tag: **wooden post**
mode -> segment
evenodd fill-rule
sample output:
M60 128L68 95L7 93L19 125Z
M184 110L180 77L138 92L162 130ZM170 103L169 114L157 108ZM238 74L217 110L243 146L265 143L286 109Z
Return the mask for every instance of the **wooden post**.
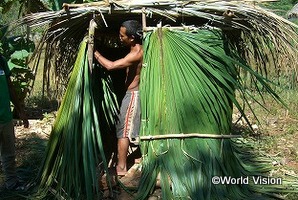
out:
M142 9L142 22L143 33L144 35L144 31L145 33L147 28L146 19L146 9L144 6Z
M87 51L88 59L90 73L92 73L93 59L94 55L93 57L94 49L94 39L95 29L97 26L97 25L94 19L90 20L89 26L89 30L88 45L88 53Z
M172 134L156 135L140 136L140 140L150 140L167 139L173 139L190 138L195 138L193 137L200 138L217 139L227 139L238 138L242 138L242 136L240 135L225 135L213 134L209 134L191 133L182 133L178 134Z

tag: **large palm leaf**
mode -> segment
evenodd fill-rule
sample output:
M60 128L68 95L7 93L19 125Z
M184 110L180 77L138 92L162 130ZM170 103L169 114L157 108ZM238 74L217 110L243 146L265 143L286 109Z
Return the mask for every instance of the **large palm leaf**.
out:
M271 92L266 80L253 72L249 67L226 55L223 45L223 41L219 31L207 31L201 30L191 33L180 31L171 31L164 27L146 35L144 47L144 65L140 89L141 95L142 113L141 146L143 158L142 176L137 199L145 199L153 189L158 173L160 175L163 198L168 199L256 199L267 198L261 194L271 195L273 191L278 193L283 191L280 186L274 187L259 186L252 183L248 184L228 185L212 185L212 177L216 176L223 177L251 177L264 176L268 167L263 160L254 158L243 146L237 144L238 140L231 140L235 136L231 131L233 103L242 111L235 97L235 90L244 90L238 73L237 66L250 73L260 81Z
M114 123L115 115L117 112L117 102L114 94L110 88L110 79L102 69L91 75L89 69L87 47L87 39L84 39L81 44L68 86L57 116L47 147L46 156L41 168L38 182L39 184L39 195L46 195L49 191L56 195L68 198L83 199L92 199L95 191L100 196L98 185L98 176L97 171L103 170L107 170L107 165L102 142L101 132L107 133ZM93 90L101 87L102 91ZM97 166L101 167L97 170Z

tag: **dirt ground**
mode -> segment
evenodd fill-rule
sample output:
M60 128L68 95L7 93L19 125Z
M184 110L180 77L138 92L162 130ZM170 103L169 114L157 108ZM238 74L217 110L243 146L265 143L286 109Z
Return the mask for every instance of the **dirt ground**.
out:
M289 175L293 177L298 177L298 135L295 129L291 130L291 124L297 124L297 120L290 117L285 113L283 118L271 116L264 118L266 126L260 127L255 124L252 125L255 130L255 134L248 133L249 137L257 139L260 146L267 154L273 158L272 165L275 166L275 174ZM55 117L56 111L49 114L44 114L42 119L29 119L30 127L26 129L22 126L20 121L16 121L15 131L17 140L16 141L17 155L18 173L24 181L29 181L33 179L38 172L38 167L40 164L42 159ZM135 187L137 184L140 177L140 164L134 164L127 175L119 180L127 186ZM113 189L113 198L118 199L131 200L135 194L135 191L127 192L119 186ZM161 199L161 191L158 187L150 197L149 200L154 200ZM13 196L13 194L6 194L0 198L1 199L24 199L24 196ZM245 127L245 122L240 120L236 126ZM0 185L3 181L3 175L1 170L0 173ZM108 200L109 198L109 191L106 189L105 194ZM241 128L240 131L244 131Z
M56 112L44 115L43 119L30 119L29 121L30 125L29 128L24 128L22 125L22 121L15 120L16 149L16 158L18 169L18 174L24 182L32 182L36 176L38 172L45 150L47 141L50 135L55 118ZM117 184L113 189L112 196L107 186L107 182L104 176L98 181L103 189L105 199L132 200L135 194L137 185L140 178L141 172L141 165L137 163L128 163L131 167L128 172L126 176L122 177L118 177L118 182L131 189L129 192L125 190ZM0 191L0 199L17 200L22 199L26 199L26 194L20 194L8 192L2 193L2 195ZM161 193L160 189L157 188L155 192L150 196L149 200L155 200L159 199ZM0 171L0 184L2 185L4 179L3 174L1 169ZM131 151L135 151L134 147Z

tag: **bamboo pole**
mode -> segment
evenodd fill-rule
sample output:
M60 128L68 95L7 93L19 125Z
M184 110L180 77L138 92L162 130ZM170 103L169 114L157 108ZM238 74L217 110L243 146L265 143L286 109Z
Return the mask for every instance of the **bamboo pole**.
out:
M145 32L147 27L146 18L146 9L144 6L142 9L142 22L143 34Z
M160 27L143 27L143 31L145 32L149 32L157 29L158 28L166 28L170 30L175 30L190 31L196 31L202 29L204 29L204 27L188 26L164 26ZM206 27L206 28L215 30L220 28L212 27Z
M89 7L93 7L106 6L110 4L105 3L101 1L102 2L95 2L87 3L77 4L73 4L63 3L62 7L66 10L70 9L71 8L76 8Z
M90 73L92 73L93 60L94 44L94 37L95 29L97 26L97 25L94 19L90 20L89 26L89 30L88 45L88 53L87 51L88 59Z
M63 3L62 7L66 9L71 8L90 7L109 6L112 4L121 5L119 6L131 8L132 7L158 7L162 6L164 7L168 6L169 7L173 7L174 4L176 8L177 7L184 6L191 4L208 3L213 3L217 1L213 0L209 0L205 1L199 0L179 1L174 1L170 0L166 1L162 0L163 1L157 0L154 0L145 2L139 1L119 1L121 2L113 1L104 1L94 2L75 4ZM239 1L241 0L237 0L233 2L248 3L253 4L253 5L262 3L273 2L277 2L280 0L245 0Z
M182 133L178 134L172 134L158 135L140 136L140 140L154 140L163 139L188 138L194 138L192 137L203 138L220 139L227 139L236 138L240 138L243 136L239 135L225 135L209 134L191 133L186 133L188 134Z

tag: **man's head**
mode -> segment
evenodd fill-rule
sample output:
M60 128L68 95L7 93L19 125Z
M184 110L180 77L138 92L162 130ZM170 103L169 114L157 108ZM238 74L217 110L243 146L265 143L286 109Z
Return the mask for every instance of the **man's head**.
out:
M142 29L141 25L138 21L134 20L130 20L123 22L120 28L120 34L119 34L121 42L125 45L129 45L133 43L136 43L141 44L142 38Z

